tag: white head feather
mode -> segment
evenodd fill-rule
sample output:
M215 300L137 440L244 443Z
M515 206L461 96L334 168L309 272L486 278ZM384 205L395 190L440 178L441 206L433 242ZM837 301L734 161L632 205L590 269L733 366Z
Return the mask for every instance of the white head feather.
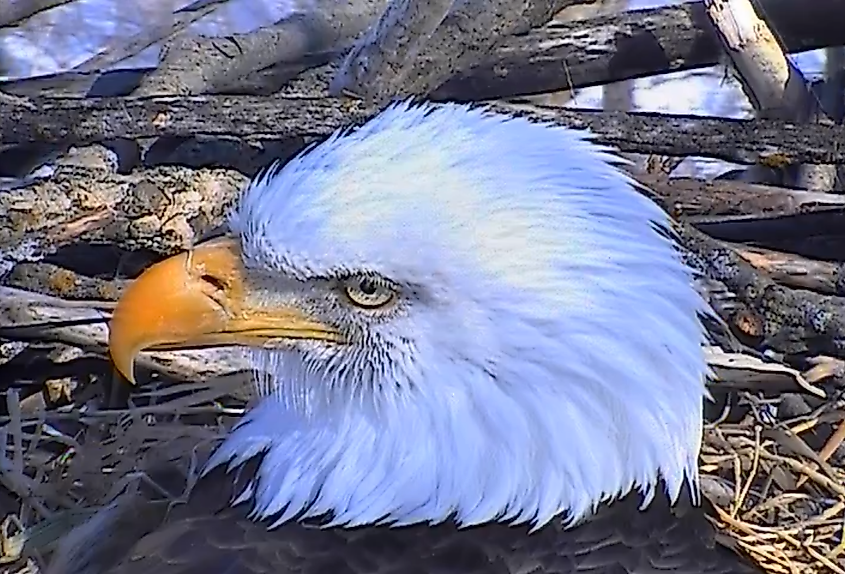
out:
M698 315L709 312L668 230L669 218L615 165L622 161L578 131L496 115L479 108L398 104L354 132L338 133L276 172L261 176L246 190L229 226L241 239L245 263L263 282L263 297L297 300L322 278L363 271L387 277L403 290L401 310L380 319L348 309L336 317L347 318L358 342L345 347L308 341L286 350L253 350L256 367L272 374L257 381L264 398L222 445L209 465L239 464L260 452L266 453L255 481L240 499L252 498L258 518L283 513L275 523L332 512L338 525L436 523L452 517L462 526L497 520L542 526L557 515L575 522L601 502L639 488L649 500L660 478L674 501L686 480L696 492L706 365L701 346L705 336Z

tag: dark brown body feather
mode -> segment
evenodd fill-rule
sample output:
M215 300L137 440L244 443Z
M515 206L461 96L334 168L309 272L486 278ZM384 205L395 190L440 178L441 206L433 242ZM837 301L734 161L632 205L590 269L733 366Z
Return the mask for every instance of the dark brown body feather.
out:
M325 529L293 522L269 531L266 524L248 518L249 503L230 508L228 503L233 492L233 475L216 470L198 483L187 504L174 507L162 527L139 540L127 556L105 570L110 574L515 574L647 574L666 573L689 574L755 574L760 572L742 557L715 541L715 534L702 509L691 505L687 494L673 509L660 493L645 511L639 511L641 496L634 494L608 505L603 505L593 518L576 527L565 530L558 521L532 534L527 527L513 527L497 524L459 530L450 524L436 526L339 528Z

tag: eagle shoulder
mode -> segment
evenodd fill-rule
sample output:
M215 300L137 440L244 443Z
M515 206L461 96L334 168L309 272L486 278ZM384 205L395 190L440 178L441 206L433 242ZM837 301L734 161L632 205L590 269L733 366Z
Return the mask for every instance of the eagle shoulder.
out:
M714 530L701 507L692 505L686 492L674 507L659 493L645 510L640 510L641 496L635 493L600 507L592 518L570 529L558 521L530 534L528 527L492 524L460 529L449 523L432 526L328 528L294 522L270 530L267 523L251 520L248 504L229 506L233 489L232 475L219 471L202 478L187 504L174 507L160 528L139 539L121 560L102 570L100 574L206 574L210 572L230 574L470 574L656 574L660 572L679 574L760 574L748 560L716 542ZM244 480L243 472L235 484Z

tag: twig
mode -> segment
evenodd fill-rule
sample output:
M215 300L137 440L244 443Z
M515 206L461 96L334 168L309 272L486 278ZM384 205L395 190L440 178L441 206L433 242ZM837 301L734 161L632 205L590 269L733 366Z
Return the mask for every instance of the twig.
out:
M845 499L845 487L837 481L815 470L805 463L795 459L773 454L761 449L760 456L767 459L787 465L792 469L807 476L808 478L821 485Z
M757 473L759 465L759 453L762 449L760 443L760 428L755 426L755 446L751 469L743 486L738 492L731 511L731 516L734 517L740 512L750 490Z

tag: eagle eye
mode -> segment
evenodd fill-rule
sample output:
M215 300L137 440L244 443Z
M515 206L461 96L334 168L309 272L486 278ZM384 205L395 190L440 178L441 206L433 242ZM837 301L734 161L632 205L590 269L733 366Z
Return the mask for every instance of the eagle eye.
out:
M365 309L380 309L385 307L394 302L397 296L396 291L390 283L383 279L367 275L361 275L348 278L343 281L343 289L349 301L356 306Z

